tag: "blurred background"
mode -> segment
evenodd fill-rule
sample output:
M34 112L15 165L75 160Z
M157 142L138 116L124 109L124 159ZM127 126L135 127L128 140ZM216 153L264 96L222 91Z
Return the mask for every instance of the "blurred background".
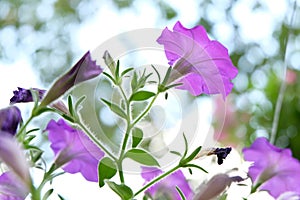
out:
M27 88L32 87L49 88L54 79L71 67L87 50L92 50L100 44L113 36L125 31L141 28L163 28L168 26L170 30L178 19L186 26L190 28L200 24L205 27L211 39L216 39L227 47L234 64L239 70L239 75L235 78L233 91L226 100L226 119L218 141L224 145L229 145L239 148L250 144L258 136L270 137L276 103L281 83L286 84L276 137L276 145L280 147L291 148L295 157L300 158L300 81L299 77L300 63L300 1L296 6L294 0L175 0L157 0L153 1L133 0L87 0L83 1L75 0L0 0L0 102L1 108L7 106L13 90L18 86ZM218 104L214 108L215 124L218 124ZM293 12L295 18L291 24Z

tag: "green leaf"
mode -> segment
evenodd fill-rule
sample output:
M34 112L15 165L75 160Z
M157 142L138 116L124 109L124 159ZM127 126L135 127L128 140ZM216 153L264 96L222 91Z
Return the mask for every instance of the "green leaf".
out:
M170 153L174 154L180 157L182 157L182 156L179 152L175 151L170 151Z
M182 200L186 200L186 198L184 194L178 186L176 186L176 189L180 196Z
M104 181L105 179L109 179L113 177L116 173L117 172L116 167L117 169L115 162L111 159L112 158L106 157L102 159L101 160L99 163L98 168L99 186L102 187L103 187L105 183Z
M137 88L138 79L137 74L134 70L133 76L131 82L131 86L132 92L135 92Z
M192 160L197 156L200 151L202 147L203 146L200 146L194 150L189 156L181 161L180 162L180 163L185 165L186 164Z
M161 79L160 75L158 71L154 66L155 65L151 65L151 66L155 71L158 77L158 83L161 84Z
M196 168L206 173L208 173L208 171L207 171L203 168L197 165L193 164L187 164L182 167L195 168Z
M148 99L156 95L155 94L155 93L147 91L139 91L131 95L130 100L131 101L143 101Z
M155 158L149 153L144 150L140 149L131 149L125 153L124 158L129 158L141 164L149 166L159 166L159 164Z
M125 119L126 119L127 116L126 115L124 111L117 105L106 100L101 98L101 99L111 110L112 111L116 114Z
M183 160L186 156L188 151L188 144L187 139L184 133L183 134L185 149L184 154L183 154L182 158Z
M51 194L52 194L54 190L53 189L49 189L45 194L42 199L43 200L47 200Z
M102 74L109 78L115 85L116 83L116 82L112 76L105 72L102 73Z
M116 193L120 196L122 200L131 200L133 197L133 191L129 187L124 184L120 184L120 185L115 183L111 181L108 181L106 182L109 187Z
M121 78L123 76L134 69L135 68L129 68L125 70L121 73Z
M69 94L68 99L68 106L69 112L72 117L74 117L74 113L75 113L73 106L72 98Z
M140 142L142 141L143 137L143 132L142 130L138 128L134 128L132 131L132 148L133 148L137 147Z

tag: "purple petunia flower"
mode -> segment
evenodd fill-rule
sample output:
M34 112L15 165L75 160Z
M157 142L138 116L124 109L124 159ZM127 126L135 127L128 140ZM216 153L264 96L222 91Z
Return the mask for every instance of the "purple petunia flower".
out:
M93 78L99 75L103 70L101 67L96 64L96 61L93 61L91 57L89 50L72 68L55 82L49 90L46 95L43 99L41 103L41 106L45 106L49 104L65 93L68 90L75 85L79 83Z
M4 173L0 175L0 199L3 200L24 200L29 193L29 188L16 177L13 173L9 172L4 172Z
M145 193L147 193L151 195L154 199L164 199L181 200L181 198L179 194L176 189L176 186L180 188L180 189L184 194L187 199L192 199L193 194L192 190L187 182L186 178L180 170L177 170L177 171L170 175L165 178L148 189ZM159 169L154 167L142 167L142 176L145 181L145 184L162 173L163 172Z
M178 21L173 28L173 32L166 28L163 31L161 35L157 40L158 43L164 45L165 52L170 65L174 66L167 84L181 83L183 84L176 88L187 90L193 95L196 96L203 93L208 94L222 94L224 99L229 94L233 86L231 81L237 74L238 70L234 67L228 54L228 50L219 42L208 38L206 31L202 26L197 26L191 29L186 28Z
M19 87L18 86L18 90L13 91L14 96L10 99L10 104L20 103L33 102L33 98L30 89L26 89ZM37 91L39 96L39 99L40 101L43 97L46 91L47 90L44 90L36 88L32 88L32 90Z
M11 106L0 110L0 130L11 134L14 135L15 135L19 124L21 123L22 119L21 113L18 107L14 106Z
M63 170L69 173L75 173L79 172L83 175L86 180L96 182L98 181L98 177L97 168L99 160L105 155L82 131L75 129L70 126L62 119L57 122L51 120L47 125L46 129L49 133L48 138L51 143L51 147L57 157L55 163L63 168Z
M254 161L253 165L249 169L248 173L253 183L253 187L259 186L259 190L267 190L273 197L277 198L281 194L285 192L295 192L300 194L300 164L298 160L292 157L291 149L281 149L269 143L266 138L257 138L249 148L244 148L243 151L244 157L246 161Z

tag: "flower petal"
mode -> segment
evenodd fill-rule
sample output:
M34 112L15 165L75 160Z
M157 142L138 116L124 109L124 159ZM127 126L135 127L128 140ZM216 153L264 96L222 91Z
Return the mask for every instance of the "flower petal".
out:
M18 127L22 120L21 112L20 111L18 107L14 106L11 106L0 110L0 130L11 134L14 135L16 134L16 131Z
M56 164L62 167L66 172L71 173L75 173L80 172L84 176L86 180L96 182L98 181L97 172L97 168L99 160L105 155L82 131L73 128L68 125L64 120L60 119L57 123L52 119L48 124L46 129L49 133L48 137L51 143L51 147L54 152L56 156Z
M166 196L171 198L172 199L177 200L181 200L181 198L176 189L176 186L179 187L186 197L188 199L192 199L193 193L186 179L183 174L180 170L177 170L177 171L171 174L154 185L149 188L145 193L149 193L152 197L162 198ZM142 167L142 171L141 175L146 180L145 184L162 173L160 169L152 167Z
M257 138L249 148L244 148L243 151L244 157L246 161L254 161L253 165L249 169L248 173L254 185L261 183L263 184L258 188L261 190L267 190L273 197L277 198L281 194L288 191L291 192L295 192L300 194L300 164L298 160L292 157L291 149L282 149L277 147L270 144L266 138Z
M202 26L197 26L191 29L184 28L181 23L177 22L173 28L173 32L165 28L160 36L157 40L158 43L164 45L166 55L170 65L173 65L174 70L172 72L168 84L181 83L183 84L177 88L190 91L192 95L199 95L203 93L210 94L215 94L220 93L224 97L229 94L233 86L231 81L237 74L237 70L233 65L231 61L226 48L220 43L216 41L212 41L209 39L205 30Z
M24 183L21 182L13 173L9 172L4 172L6 173L1 174L0 179L0 199L3 200L24 200L29 193L29 190Z

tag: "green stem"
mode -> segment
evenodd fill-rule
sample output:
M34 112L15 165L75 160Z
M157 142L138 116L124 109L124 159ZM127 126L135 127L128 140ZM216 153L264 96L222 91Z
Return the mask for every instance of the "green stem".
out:
M24 138L24 134L22 134L25 130L25 129L27 126L32 120L35 116L31 114L31 116L29 117L24 125L21 126L23 127L21 127L16 135L16 136L19 140L20 141L22 142Z
M177 170L182 166L178 165L168 171L155 178L148 183L139 190L134 194L134 197L138 195L145 190L150 187L154 184L167 176L171 174Z
M131 126L132 126L132 127L136 124L148 113L156 99L160 93L161 92L157 92L157 93L153 98L151 102L141 115L135 119Z
M86 126L79 121L74 122L81 128L94 143L109 156L114 160L117 161L117 158L103 145L99 141L90 131L89 129L85 127Z
M289 27L285 40L284 52L283 63L284 61L283 75L282 79L278 96L276 103L274 115L273 119L272 128L270 139L270 141L273 145L275 143L278 126L280 115L284 97L284 95L286 88L286 78L287 64L286 60L287 54L287 49L288 43L290 36L291 29ZM296 10L297 5L297 1L295 1L294 4L291 20L289 24L290 26L293 24Z

